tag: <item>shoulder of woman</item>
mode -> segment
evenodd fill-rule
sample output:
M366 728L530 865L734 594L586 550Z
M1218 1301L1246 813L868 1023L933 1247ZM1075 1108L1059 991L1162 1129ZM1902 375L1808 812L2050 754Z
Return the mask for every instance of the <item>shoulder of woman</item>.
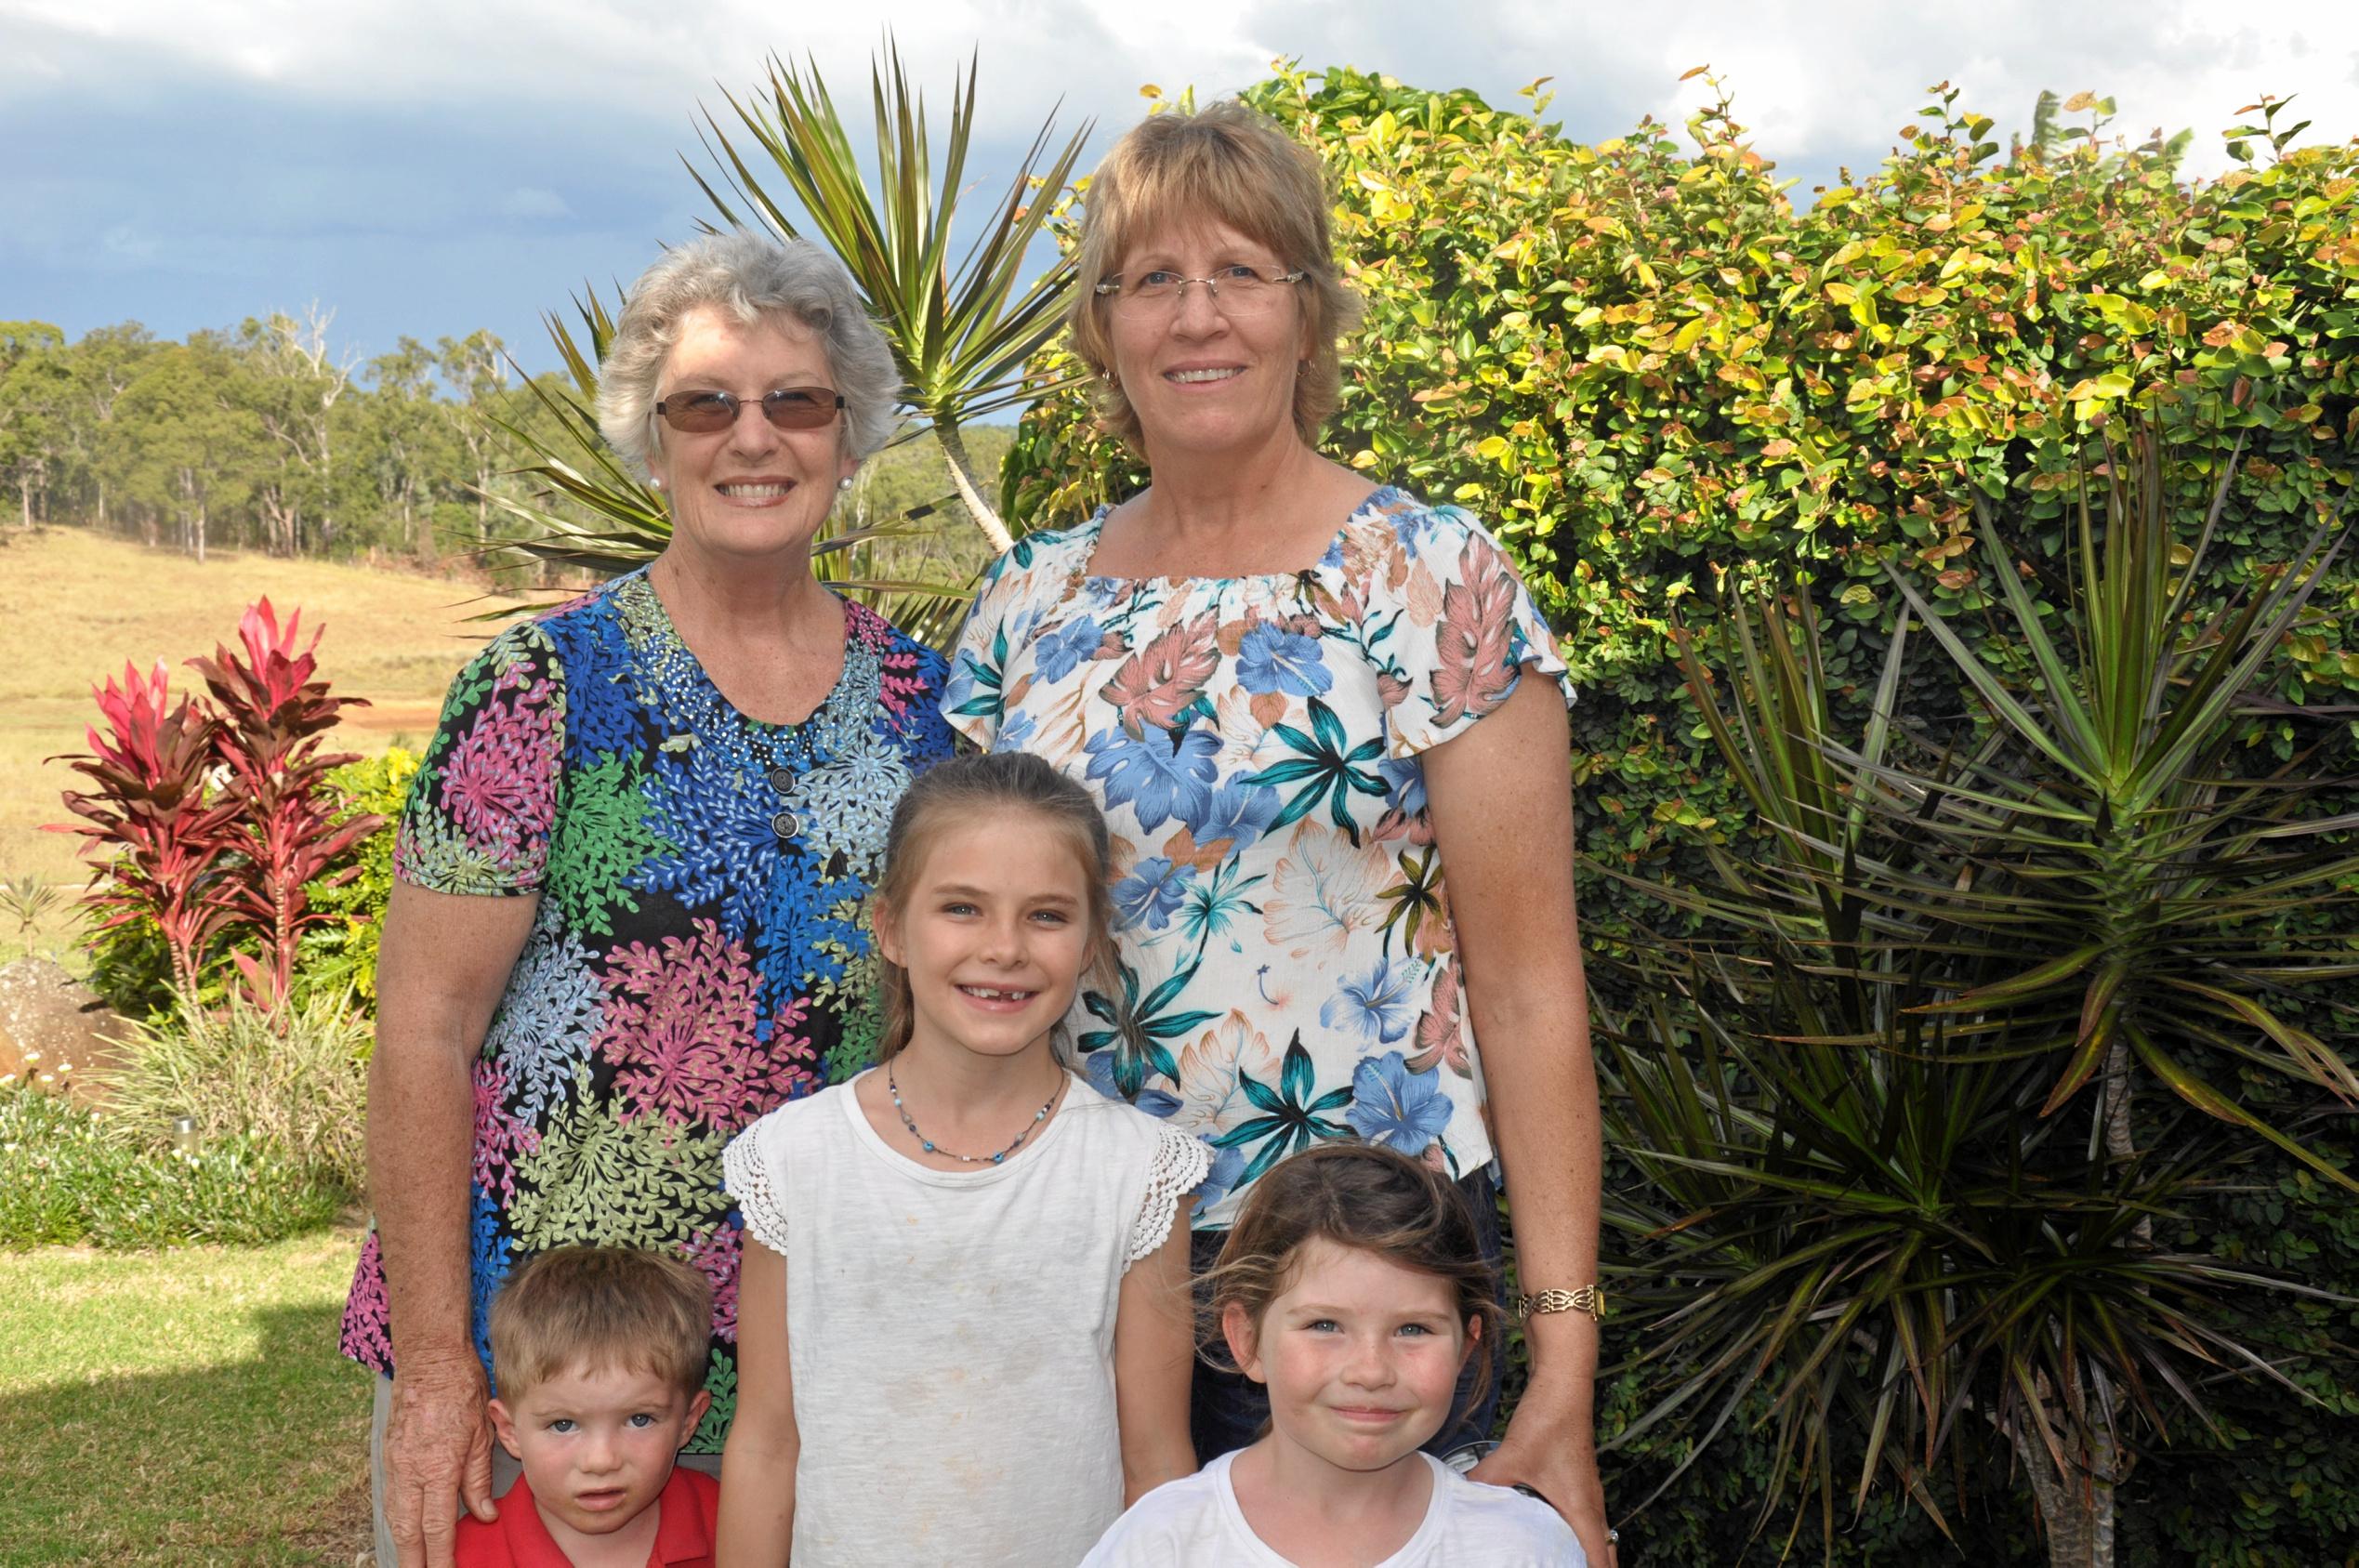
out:
M982 584L986 590L1007 579L1026 576L1044 570L1060 571L1070 569L1076 553L1086 557L1090 543L1095 538L1104 512L1063 528L1039 529L1021 535L986 569Z

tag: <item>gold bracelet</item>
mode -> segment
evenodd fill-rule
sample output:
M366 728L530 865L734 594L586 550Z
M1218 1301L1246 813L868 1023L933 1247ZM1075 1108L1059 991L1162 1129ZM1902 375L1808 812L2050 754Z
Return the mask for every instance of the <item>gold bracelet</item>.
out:
M1518 1318L1527 1320L1534 1315L1571 1311L1584 1313L1601 1324L1606 1314L1605 1294L1600 1286L1591 1284L1574 1290L1551 1289L1522 1295L1517 1300Z

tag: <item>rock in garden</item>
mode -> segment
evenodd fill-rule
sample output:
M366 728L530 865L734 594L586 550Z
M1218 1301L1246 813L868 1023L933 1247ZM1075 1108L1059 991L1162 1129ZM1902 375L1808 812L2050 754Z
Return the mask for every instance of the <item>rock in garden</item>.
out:
M0 967L0 1076L69 1093L78 1101L90 1104L99 1098L96 1075L117 1063L124 1050L115 1041L129 1026L89 988L51 959L28 956Z

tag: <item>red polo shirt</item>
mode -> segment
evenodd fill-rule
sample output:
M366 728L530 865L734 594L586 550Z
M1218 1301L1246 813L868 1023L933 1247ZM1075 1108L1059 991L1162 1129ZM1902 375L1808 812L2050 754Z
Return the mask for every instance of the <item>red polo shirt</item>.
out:
M509 1492L499 1500L499 1519L488 1524L466 1515L460 1519L455 1545L455 1568L571 1568L571 1562L546 1529L527 1482L521 1475ZM646 1568L713 1568L719 1482L699 1470L678 1465L661 1493L658 1534Z

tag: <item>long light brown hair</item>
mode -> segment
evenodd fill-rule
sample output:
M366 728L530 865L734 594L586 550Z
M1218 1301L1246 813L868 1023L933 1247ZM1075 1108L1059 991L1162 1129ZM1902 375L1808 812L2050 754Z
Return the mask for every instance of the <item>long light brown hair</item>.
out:
M1001 812L1025 810L1053 828L1074 854L1087 888L1088 964L1083 982L1106 986L1113 966L1110 834L1102 811L1087 789L1034 754L1011 751L965 757L942 763L920 776L901 798L888 832L885 870L873 893L878 919L896 919L907 909L926 860L944 831ZM877 952L885 1014L876 1060L886 1061L907 1047L915 1023L914 997L906 969L884 955Z

